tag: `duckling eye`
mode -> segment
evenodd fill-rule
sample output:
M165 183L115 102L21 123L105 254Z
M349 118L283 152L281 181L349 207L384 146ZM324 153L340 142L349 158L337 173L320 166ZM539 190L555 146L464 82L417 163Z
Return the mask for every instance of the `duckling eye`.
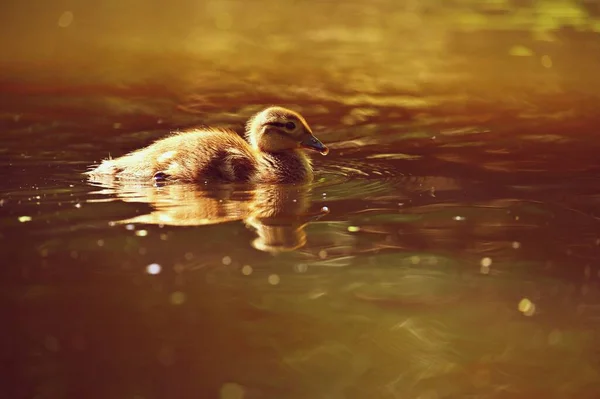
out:
M289 130L294 130L296 126L293 122L288 122L285 124L285 128Z

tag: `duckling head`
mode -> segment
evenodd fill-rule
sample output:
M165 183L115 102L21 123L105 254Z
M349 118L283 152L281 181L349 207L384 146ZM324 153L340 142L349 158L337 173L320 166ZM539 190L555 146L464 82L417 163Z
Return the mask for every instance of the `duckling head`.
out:
M325 156L328 152L328 148L318 139L313 135L312 131L303 117L298 113L282 107L269 107L253 116L247 123L246 136L249 143L256 149L267 152L279 152L288 151L300 148L316 151Z

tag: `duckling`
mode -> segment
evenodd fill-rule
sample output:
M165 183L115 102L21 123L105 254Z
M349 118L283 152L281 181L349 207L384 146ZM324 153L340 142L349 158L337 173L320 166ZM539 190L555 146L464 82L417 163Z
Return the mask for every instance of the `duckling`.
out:
M313 179L312 162L303 149L316 151L326 156L328 149L320 140L315 137L306 121L300 114L282 107L272 106L261 111L250 118L246 125L246 141L232 130L213 128L192 130L175 134L159 140L148 146L118 158L105 160L94 169L86 173L93 179L112 177L123 179L164 181L201 182L212 180L231 182L270 183L291 183L308 182Z

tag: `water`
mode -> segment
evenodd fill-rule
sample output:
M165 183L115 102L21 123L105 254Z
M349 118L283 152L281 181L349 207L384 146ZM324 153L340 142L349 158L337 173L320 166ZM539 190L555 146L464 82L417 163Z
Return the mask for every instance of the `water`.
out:
M560 2L516 6L494 1L443 7L435 2L325 3L277 3L201 2L173 8L157 2L142 13L134 3L106 3L71 10L46 6L31 14L16 4L5 15L2 60L0 165L5 175L0 189L1 307L2 397L13 398L460 398L591 398L600 395L600 225L599 129L597 10L588 3ZM306 186L91 184L82 174L90 165L147 144L173 130L202 125L228 126L240 131L248 115L272 103L299 110L332 152L315 158L316 182ZM40 24L25 32L24 22Z

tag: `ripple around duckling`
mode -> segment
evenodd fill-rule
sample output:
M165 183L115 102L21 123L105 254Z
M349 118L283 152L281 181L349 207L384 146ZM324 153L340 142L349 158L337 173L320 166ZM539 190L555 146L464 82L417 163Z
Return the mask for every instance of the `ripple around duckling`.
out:
M431 180L440 180L435 177L409 175L402 172L398 166L386 160L373 159L366 161L355 159L348 160L334 159L327 163L315 165L316 177L313 186L313 192L330 200L344 200L356 198L383 199L390 199L390 193L401 193L400 198L410 193L429 191L432 185Z
M367 195L371 196L383 193L388 192L391 183L402 178L402 174L378 163L369 163L357 160L347 160L336 159L331 162L314 167L318 170L314 184L314 188L315 192L319 193L323 192L330 199L346 199L350 197L363 196Z

